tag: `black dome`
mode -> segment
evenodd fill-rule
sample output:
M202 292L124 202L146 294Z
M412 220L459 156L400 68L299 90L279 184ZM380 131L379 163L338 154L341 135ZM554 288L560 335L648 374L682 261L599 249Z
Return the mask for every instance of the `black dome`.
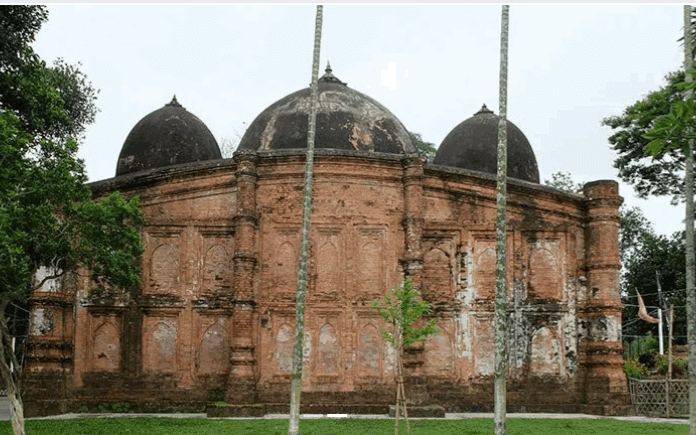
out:
M181 106L174 97L172 101L164 107L149 114L139 121L130 132L125 141L119 156L116 172L117 176L148 169L192 162L216 159L220 159L221 155L217 142L207 127L201 120Z
M450 132L439 147L433 163L495 174L497 173L497 148L498 140L497 135L499 118L484 106L472 117L462 122ZM518 127L508 120L507 125L507 176L539 184L539 172L535 156L528 140Z
M378 102L363 94L352 89L331 74L331 67L327 65L326 74L319 79L318 89L319 108L317 114L315 147L402 154L417 152L405 127L392 113ZM311 88L306 88L289 95L268 107L251 123L237 149L260 150L299 149L307 148L308 118L311 94Z

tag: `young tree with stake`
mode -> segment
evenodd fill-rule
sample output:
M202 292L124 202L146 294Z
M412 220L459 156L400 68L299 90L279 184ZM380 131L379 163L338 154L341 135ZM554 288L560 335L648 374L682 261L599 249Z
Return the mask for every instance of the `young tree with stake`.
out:
M436 319L431 317L422 327L416 327L422 317L431 311L430 303L421 299L419 289L415 288L411 278L407 277L402 286L394 288L380 300L372 302L372 306L388 324L389 328L382 331L384 337L396 350L397 387L395 417L395 435L399 434L399 414L403 411L407 426L407 433L411 434L407 411L403 377L403 351L415 343L424 342L428 336L437 332L435 325Z

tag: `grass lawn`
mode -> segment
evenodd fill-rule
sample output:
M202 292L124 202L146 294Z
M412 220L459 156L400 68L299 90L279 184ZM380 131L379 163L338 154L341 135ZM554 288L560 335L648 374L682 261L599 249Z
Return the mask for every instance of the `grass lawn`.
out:
M139 418L83 418L67 420L32 420L26 422L26 432L30 435L110 435L133 434L162 435L220 435L224 434L245 435L285 435L287 431L287 420L232 420L153 418L137 417ZM512 435L639 435L688 434L688 425L634 423L610 420L588 420L514 419L507 420L507 434ZM344 419L311 419L300 421L300 427L302 435L388 435L394 432L394 420ZM489 435L493 433L493 424L491 419L472 419L468 420L411 420L412 435ZM0 434L12 434L10 421L1 421L0 426Z

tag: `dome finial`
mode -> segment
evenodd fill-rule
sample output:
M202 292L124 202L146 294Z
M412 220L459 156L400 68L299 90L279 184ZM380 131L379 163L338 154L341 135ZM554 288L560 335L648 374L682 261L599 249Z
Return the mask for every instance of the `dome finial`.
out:
M179 102L177 101L176 96L177 95L174 95L172 101L169 103L164 105L166 106L181 107L183 110L183 108Z
M340 80L332 74L332 70L329 62L327 60L327 66L325 70L325 74L317 81L320 83L335 83L345 85L347 86L347 83L345 83Z
M474 116L484 114L490 114L494 113L494 112L488 109L486 105L487 104L483 104L481 109L477 112L474 115Z

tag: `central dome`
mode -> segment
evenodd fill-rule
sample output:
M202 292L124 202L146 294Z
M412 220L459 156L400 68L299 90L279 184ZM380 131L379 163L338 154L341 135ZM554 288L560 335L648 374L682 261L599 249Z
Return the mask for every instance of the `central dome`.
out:
M373 99L350 88L333 75L329 64L325 73L318 81L318 96L319 106L317 114L315 147L400 154L417 152L405 127L390 111ZM306 88L289 95L273 104L261 113L250 125L239 145L239 149L256 150L307 149L308 119L311 95L311 88Z

